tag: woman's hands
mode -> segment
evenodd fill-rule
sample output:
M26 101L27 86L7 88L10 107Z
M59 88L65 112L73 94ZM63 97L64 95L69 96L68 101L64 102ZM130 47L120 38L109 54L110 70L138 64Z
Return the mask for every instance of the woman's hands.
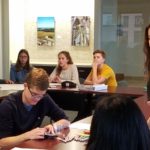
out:
M49 78L49 82L52 82L61 83L61 78L58 76L53 77L55 78Z
M8 84L13 84L15 83L11 80L5 80L5 83Z

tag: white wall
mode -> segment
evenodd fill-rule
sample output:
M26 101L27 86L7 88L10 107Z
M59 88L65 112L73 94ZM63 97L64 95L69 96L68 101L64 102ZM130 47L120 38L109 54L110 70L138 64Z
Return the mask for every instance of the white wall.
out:
M23 48L25 48L25 40L24 31L25 33L24 26L25 19L24 4L24 0L9 0L9 42L10 48L9 53L10 51L10 61L16 62L17 55L19 50Z
M58 52L62 50L69 50L73 59L76 64L91 64L92 58L92 52L94 48L94 1L92 0L63 0L64 1L56 0L10 0L10 8L9 12L10 18L10 61L15 63L18 51L22 48L26 48L29 51L32 63L37 63L46 64L57 63L57 56ZM90 30L90 46L86 47L77 47L71 46L71 16L89 16L91 21ZM42 48L37 47L37 31L36 20L38 16L55 16L55 46L52 47Z

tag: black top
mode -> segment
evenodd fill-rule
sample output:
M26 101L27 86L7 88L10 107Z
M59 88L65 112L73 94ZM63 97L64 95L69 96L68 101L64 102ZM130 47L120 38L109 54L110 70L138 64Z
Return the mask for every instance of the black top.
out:
M37 105L33 106L31 110L27 110L22 101L22 91L19 91L19 92L11 94L3 100L0 104L0 138L17 135L23 133L32 129L40 126L45 115L46 116L50 116L52 120L57 121L61 119L68 119L63 110L59 108L48 94L47 94L39 101Z
M148 101L150 101L150 77L147 83L147 95Z

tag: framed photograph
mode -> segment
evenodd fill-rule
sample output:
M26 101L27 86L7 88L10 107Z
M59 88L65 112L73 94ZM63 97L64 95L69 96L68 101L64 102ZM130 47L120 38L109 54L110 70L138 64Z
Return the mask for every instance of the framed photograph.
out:
M86 16L72 16L71 20L72 30L72 40L71 42L72 46L89 46L90 40L90 17Z
M55 22L54 17L37 17L37 45L40 46L54 46L55 40Z

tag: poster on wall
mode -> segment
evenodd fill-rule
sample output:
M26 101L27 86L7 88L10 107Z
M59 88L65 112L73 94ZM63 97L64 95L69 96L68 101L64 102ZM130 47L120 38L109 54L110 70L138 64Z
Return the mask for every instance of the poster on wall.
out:
M72 34L72 38L71 42L72 46L89 46L90 40L90 17L86 16L72 16L71 18L72 32L71 30Z
M37 17L37 45L40 46L54 46L55 40L55 22L54 17Z

